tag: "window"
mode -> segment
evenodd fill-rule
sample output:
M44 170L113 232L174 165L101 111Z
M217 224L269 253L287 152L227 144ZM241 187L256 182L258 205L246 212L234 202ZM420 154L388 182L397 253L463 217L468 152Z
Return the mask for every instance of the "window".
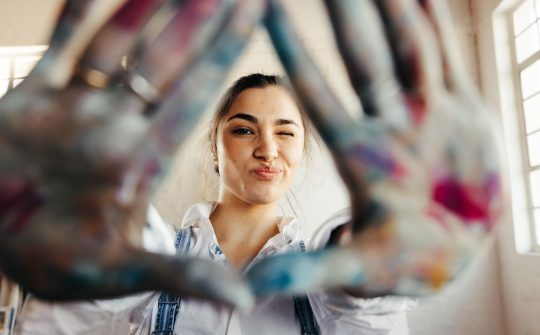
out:
M37 45L37 46L0 47L0 98L8 91L18 85L28 74L32 70L36 63L41 57L43 53L47 48L46 46Z
M533 241L536 250L540 250L540 0L526 0L519 3L511 13L510 21L514 60L514 69L517 81L517 98L519 115L520 131L525 158L524 167L524 173L527 186L527 199Z

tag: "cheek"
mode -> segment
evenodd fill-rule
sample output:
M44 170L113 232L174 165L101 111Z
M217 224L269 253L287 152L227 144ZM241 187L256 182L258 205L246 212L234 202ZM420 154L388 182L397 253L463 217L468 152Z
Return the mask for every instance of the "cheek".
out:
M220 147L218 147L218 159L220 166L225 165L233 167L238 166L245 158L246 150L242 147L233 141L226 141L226 140L222 142Z
M303 158L304 152L304 146L303 142L298 142L287 146L284 154L289 168L293 169L297 169L300 165Z

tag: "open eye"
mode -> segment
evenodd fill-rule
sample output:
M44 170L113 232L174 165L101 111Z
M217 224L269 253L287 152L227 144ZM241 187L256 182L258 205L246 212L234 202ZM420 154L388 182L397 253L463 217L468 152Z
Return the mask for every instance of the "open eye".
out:
M232 130L233 134L238 135L250 135L255 133L250 129L245 127L244 127L239 127Z

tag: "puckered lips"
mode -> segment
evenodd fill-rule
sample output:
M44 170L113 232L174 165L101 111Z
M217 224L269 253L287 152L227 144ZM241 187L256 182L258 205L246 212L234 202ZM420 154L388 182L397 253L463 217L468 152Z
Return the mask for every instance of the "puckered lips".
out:
M268 166L261 166L252 170L251 173L257 177L258 179L265 180L272 180L277 177L282 173L282 169L276 167Z

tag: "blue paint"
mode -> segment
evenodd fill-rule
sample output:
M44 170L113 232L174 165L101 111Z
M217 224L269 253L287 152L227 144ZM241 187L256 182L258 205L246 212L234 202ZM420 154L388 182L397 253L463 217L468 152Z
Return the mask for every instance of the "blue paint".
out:
M294 253L275 256L261 261L249 269L245 278L256 295L283 294L291 294L302 293L327 288L335 288L341 286L358 286L366 282L366 278L361 268L351 268L344 272L345 277L341 278L334 276L334 268L349 263L348 261L340 262L340 255L336 255L334 249L326 249L308 253Z
M388 151L383 148L375 147L361 143L356 143L348 150L348 154L357 159L368 169L369 167L367 179L372 180L381 177L391 175L397 170L397 166L393 158L388 153Z
M128 265L123 268L111 269L102 268L98 265L84 262L80 262L73 268L73 272L68 276L67 284L73 287L77 287L81 289L89 289L98 288L106 292L110 289L123 292L129 292L135 289L141 282L146 272L145 267L141 265Z

